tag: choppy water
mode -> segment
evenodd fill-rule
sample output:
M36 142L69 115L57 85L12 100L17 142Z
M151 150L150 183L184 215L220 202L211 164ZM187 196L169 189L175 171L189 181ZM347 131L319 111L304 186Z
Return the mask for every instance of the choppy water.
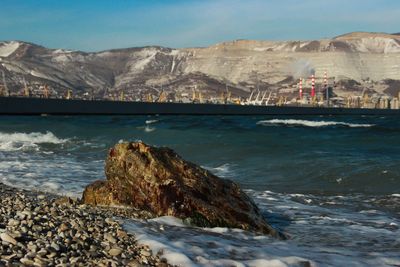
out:
M290 117L255 116L251 117L234 116L230 117L215 116L195 117L186 116L56 117L26 117L2 116L0 120L0 181L11 185L79 196L87 184L94 180L104 178L103 167L107 149L120 140L142 140L151 144L171 147L184 157L209 169L218 175L238 182L255 200L271 223L291 236L291 240L283 242L234 230L222 229L194 229L162 220L150 222L132 222L127 225L141 234L142 242L151 244L155 248L162 248L171 261L181 262L185 265L216 266L270 266L301 265L302 259L312 260L316 266L355 266L376 265L399 266L400 260L400 117L354 117L350 116Z

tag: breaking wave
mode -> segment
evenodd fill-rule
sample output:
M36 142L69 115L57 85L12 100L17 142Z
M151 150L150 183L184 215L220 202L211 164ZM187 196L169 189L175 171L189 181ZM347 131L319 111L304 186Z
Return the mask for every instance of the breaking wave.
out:
M236 174L234 172L232 169L233 166L231 164L227 163L215 167L201 166L204 168L210 171L216 175L223 178L232 177Z
M268 126L269 125L275 125L279 124L284 125L303 126L308 127L318 127L337 126L342 126L354 128L363 128L372 127L375 125L373 124L359 124L342 122L328 121L314 121L308 120L288 119L273 119L269 120L266 120L258 121L257 124L262 125Z
M387 195L370 197L359 195L343 195L324 196L309 194L288 194L269 191L245 190L248 195L253 199L270 224L282 230L292 238L287 241L282 241L263 235L248 232L238 229L221 227L209 228L203 228L187 225L179 219L169 216L165 216L145 221L139 220L123 220L124 229L135 234L139 244L149 246L155 254L161 251L161 258L165 258L168 262L179 266L202 267L227 266L252 266L257 267L274 266L397 266L400 262L397 251L399 232L399 219L392 216L389 211L378 210L380 201L390 201L391 205L398 206L399 200L393 199ZM369 245L365 247L359 245L360 240ZM310 243L318 241L319 246L310 246Z
M22 150L28 148L37 148L38 144L42 144L46 143L51 144L60 144L64 143L68 141L68 139L61 139L56 137L53 133L49 132L43 133L38 132L26 133L6 133L0 132L0 151L11 151Z
M158 120L146 120L145 123L148 124L153 124L158 122Z

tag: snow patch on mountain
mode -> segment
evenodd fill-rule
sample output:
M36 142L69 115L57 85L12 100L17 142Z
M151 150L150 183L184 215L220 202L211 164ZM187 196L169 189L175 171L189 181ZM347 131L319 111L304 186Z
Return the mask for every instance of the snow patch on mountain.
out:
M400 53L400 44L393 39L389 38L377 37L373 38L363 38L356 40L350 42L353 44L357 51L362 52L383 53L387 54L390 53Z
M70 61L70 57L69 56L64 54L59 54L61 55L58 55L54 57L53 56L53 60L54 62L63 63Z
M8 70L8 71L17 73L21 74L25 73L25 70L16 64L4 63L0 64Z
M10 41L12 42L8 42L0 43L0 57L7 57L13 53L19 48L20 44L21 43L14 41Z
M32 70L31 69L30 74L33 76L49 80L54 80L51 77L39 72L35 71L36 70Z
M158 51L155 49L152 48L148 49L144 49L138 53L137 54L139 60L138 60L131 65L132 69L138 70L142 70L152 61L153 61Z
M53 51L53 54L68 54L73 52L72 50L58 49L57 49Z

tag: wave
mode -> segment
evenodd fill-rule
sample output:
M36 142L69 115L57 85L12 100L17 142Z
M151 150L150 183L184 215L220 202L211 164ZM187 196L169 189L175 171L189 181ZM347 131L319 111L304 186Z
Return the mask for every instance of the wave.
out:
M68 139L61 139L57 137L51 132L47 131L46 133L35 132L29 133L6 133L0 132L0 151L12 151L28 149L32 148L36 149L38 146L38 144L62 144L68 141Z
M337 126L344 126L354 128L360 128L358 127L364 128L376 126L373 124L359 124L342 122L330 121L314 121L308 120L288 119L273 119L269 120L265 120L259 121L256 123L259 125L266 125L264 126L280 124L285 125L303 126L308 127L318 127Z
M226 163L216 167L201 166L204 168L210 171L216 175L217 176L225 178L229 177L233 177L235 174L233 170L232 169L233 166L231 164L227 163Z
M257 235L238 229L233 229L221 227L211 228L202 228L186 225L179 219L168 216L157 218L146 222L139 220L126 220L122 221L125 229L129 232L134 233L139 244L147 246L152 250L154 254L162 251L161 258L165 259L172 265L194 267L235 266L299 266L306 262L312 266L316 266L313 261L299 256L285 255L289 251L294 254L305 254L301 248L288 244L280 244L281 249L276 249L276 242L267 236Z
M146 125L146 127L144 127L144 131L147 132L152 132L157 128L151 127L150 127Z
M146 120L145 123L148 124L153 124L158 122L158 120Z
M152 132L156 130L156 127L152 127L148 124L144 126L141 126L135 128L143 131L147 133L148 133Z

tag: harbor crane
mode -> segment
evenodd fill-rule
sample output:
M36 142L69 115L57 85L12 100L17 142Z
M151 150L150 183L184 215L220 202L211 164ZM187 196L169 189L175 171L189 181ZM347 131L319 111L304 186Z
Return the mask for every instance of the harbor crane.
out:
M5 74L3 70L2 72L2 76L4 87L3 96L10 96L10 92L7 85L5 77Z
M31 94L26 82L25 77L23 77L24 89L24 93L25 97L30 97L31 95Z

